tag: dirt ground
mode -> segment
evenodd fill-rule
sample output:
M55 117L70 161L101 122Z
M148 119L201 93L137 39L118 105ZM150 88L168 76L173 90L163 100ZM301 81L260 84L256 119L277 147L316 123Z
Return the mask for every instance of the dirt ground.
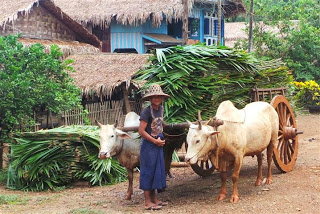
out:
M108 213L108 214L119 213L234 213L319 213L320 207L320 114L314 114L310 115L298 115L296 119L297 121L298 130L303 130L305 133L299 136L299 149L297 161L293 171L286 173L281 173L273 164L272 168L273 176L273 184L258 187L254 186L257 170L256 158L246 157L241 171L239 184L240 202L232 205L229 201L232 183L230 177L228 179L228 192L227 199L223 201L217 201L216 197L220 189L221 182L218 173L214 172L211 176L203 178L194 173L190 167L173 168L172 171L175 177L167 181L168 187L165 192L159 194L160 199L169 202L169 206L164 207L159 211L145 211L143 204L143 192L138 188L139 172L135 172L133 200L129 201L123 200L127 187L127 182L114 185L101 187L79 187L70 189L66 189L58 192L30 192L12 191L7 189L3 186L0 187L0 195L19 195L21 199L25 200L25 204L4 204L0 205L0 213L33 213ZM266 162L265 158L263 163L264 171L264 178L266 175Z

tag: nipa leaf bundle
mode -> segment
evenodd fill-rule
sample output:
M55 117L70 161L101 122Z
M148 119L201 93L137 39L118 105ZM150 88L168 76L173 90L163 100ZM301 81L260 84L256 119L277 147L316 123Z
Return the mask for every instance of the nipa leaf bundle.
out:
M113 159L104 160L98 159L99 145L99 128L95 126L70 126L66 127L61 127L49 130L34 132L15 134L15 143L11 145L11 151L9 173L7 184L8 188L39 191L70 185L72 182L80 180L84 181L88 181L93 185L100 185L113 183L122 181L126 179L126 170L119 164L117 160Z

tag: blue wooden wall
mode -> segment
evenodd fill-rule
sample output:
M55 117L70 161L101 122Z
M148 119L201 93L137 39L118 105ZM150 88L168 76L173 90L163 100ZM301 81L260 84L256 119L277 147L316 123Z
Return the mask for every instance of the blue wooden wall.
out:
M157 28L153 26L151 21L149 20L143 24L138 26L132 26L122 25L115 22L111 23L110 33L111 39L111 52L113 52L117 49L126 49L130 48L135 49L139 53L145 53L142 35L146 33L168 34L168 26L165 19L164 19L159 27ZM204 18L204 9L200 9L194 8L191 12L189 18L194 18L199 19L199 27L197 36L192 36L189 38L200 40L200 42L204 42L205 25ZM217 36L217 19L214 22L214 35ZM224 30L224 20L222 20L222 38L221 44L223 44Z
M134 48L139 53L144 53L143 41L142 36L145 33L150 33L167 34L167 24L165 20L163 20L161 24L158 28L152 27L152 23L149 19L147 22L142 25L136 26L127 26L116 23L112 23L111 26L110 32L111 36L111 52L114 52L115 49L128 48Z

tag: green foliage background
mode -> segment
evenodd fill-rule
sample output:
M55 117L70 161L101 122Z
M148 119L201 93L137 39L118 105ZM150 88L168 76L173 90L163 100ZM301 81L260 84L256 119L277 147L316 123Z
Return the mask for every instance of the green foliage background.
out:
M3 133L7 133L17 128L34 124L33 113L35 112L46 109L57 113L71 108L80 104L80 89L73 84L73 80L69 77L68 72L74 70L68 65L72 61L61 61L62 54L56 45L51 46L50 54L45 53L44 47L40 44L35 44L25 48L18 40L18 36L11 35L6 37L0 37L0 95L1 99L0 106L0 125Z
M253 42L256 56L263 56L271 58L281 58L293 72L294 78L298 81L303 81L314 80L319 83L320 79L320 20L319 16L320 12L320 0L288 0L284 1L272 0L254 0L254 21L261 21L270 26L278 28L280 32L267 32L259 27L254 27ZM243 40L238 47L245 49L248 47L247 40ZM250 0L245 0L248 9L250 7ZM299 20L294 22L289 20Z

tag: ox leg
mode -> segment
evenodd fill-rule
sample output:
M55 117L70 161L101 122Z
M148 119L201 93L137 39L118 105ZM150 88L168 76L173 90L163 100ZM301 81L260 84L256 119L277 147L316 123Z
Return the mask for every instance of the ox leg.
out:
M271 167L272 158L274 146L273 142L269 144L267 148L267 157L268 171L267 175L266 184L271 184L273 180L272 178Z
M131 197L133 193L133 169L127 169L128 179L129 184L128 187L127 193L125 199L127 200L131 200Z
M226 199L226 188L227 172L225 171L221 171L220 174L220 176L222 184L221 189L217 198L218 200L222 200Z
M171 168L171 163L172 157L174 150L174 148L168 147L165 150L164 148L164 153L165 169L166 174L169 178L173 178L174 177L170 170Z
M258 168L258 173L257 178L255 184L256 186L260 186L262 183L263 176L262 175L262 153L255 155L257 156Z
M235 157L234 168L232 175L233 186L233 190L232 195L229 202L236 203L240 200L239 197L238 188L238 184L240 169L242 164L243 156L237 156L239 157Z

